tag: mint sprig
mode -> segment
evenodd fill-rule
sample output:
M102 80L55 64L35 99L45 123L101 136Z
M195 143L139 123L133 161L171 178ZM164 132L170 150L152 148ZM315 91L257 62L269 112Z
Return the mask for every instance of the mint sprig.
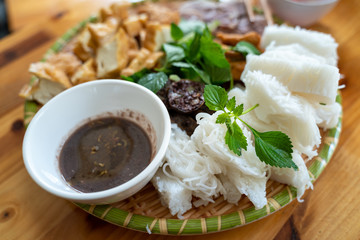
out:
M221 87L213 85L206 85L204 91L204 97L206 106L211 110L218 111L224 111L216 118L216 123L221 124L226 124L227 130L225 137L225 142L231 151L240 156L241 156L241 149L247 150L247 140L236 120L243 122L250 130L254 136L255 144L255 150L256 154L260 160L268 165L283 168L292 168L298 171L298 166L293 162L291 154L293 153L292 147L293 147L290 139L286 134L279 131L258 132L239 117L251 111L260 105L258 104L244 111L243 104L239 105L236 105L235 97L228 99L228 95L225 89Z

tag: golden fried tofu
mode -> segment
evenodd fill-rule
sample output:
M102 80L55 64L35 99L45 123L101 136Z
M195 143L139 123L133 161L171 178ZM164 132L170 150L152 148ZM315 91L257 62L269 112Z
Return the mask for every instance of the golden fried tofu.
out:
M130 62L136 57L139 52L139 50L131 49L129 49L128 54L129 59L127 60Z
M127 18L128 18L129 14L128 10L131 5L131 3L127 1L122 0L112 4L110 7L111 11L112 9L113 16L118 18L119 20L123 20Z
M151 69L151 68L155 67L159 60L163 55L165 53L161 52L151 52L147 49L146 48L142 48L138 53L134 59L129 63L129 66L121 71L121 75L128 76L129 76L145 68Z
M138 51L139 49L139 45L138 41L134 38L133 37L129 37L129 47L131 50L135 50Z
M144 67L148 69L151 69L155 67L159 61L164 55L164 52L160 51L156 51L158 52L152 52L148 57L145 62L145 63Z
M154 22L152 22L146 25L144 40L143 38L142 42L142 46L153 52L156 51L160 50L162 45L163 44L167 42L172 41L170 26L170 25L165 24L161 24Z
M138 12L141 13L148 15L149 21L156 22L163 24L179 23L180 19L180 15L179 12L168 7L156 4L155 4L148 3L143 5L138 8Z
M123 25L126 31L130 37L134 37L139 35L141 31L144 27L144 22L146 22L147 16L148 15L143 14L141 15L137 15L131 16L126 19L123 21Z
M83 61L85 61L90 58L94 56L95 52L95 42L94 42L90 33L89 29L85 28L79 35L76 39L74 44L73 51L76 56Z
M30 65L29 72L36 76L38 78L60 83L60 84L64 86L64 88L69 88L72 86L65 72L61 69L47 62L38 62Z
M146 60L147 59L151 52L147 49L146 48L142 48L137 54L135 58L129 63L128 67L124 69L121 71L121 75L128 76L132 75L133 74L138 71L142 70L144 67Z
M108 17L112 17L113 16L113 12L110 7L111 6L106 6L108 7L104 7L100 9L98 13L98 17L100 22L105 22Z
M109 41L97 49L96 61L97 69L97 77L102 78L114 76L117 76L122 69L125 68L128 63L129 39L124 29L121 27L111 41Z
M25 98L30 100L34 100L40 103L40 104L44 104L59 93L64 90L72 86L69 81L68 77L66 76L65 72L46 62L39 62L31 64L29 70L33 75L37 77L37 79L31 85L27 85L22 88L19 95Z
M95 62L93 58L91 58L88 60L79 68L77 70L73 75L71 79L72 84L75 85L93 80L97 79L96 74Z
M87 25L87 27L91 35L92 40L96 43L96 47L102 46L112 39L113 37L116 33L118 29L118 25L119 23L117 19L112 17L106 20L106 22L102 23L92 23Z
M67 52L62 52L55 54L48 59L47 60L48 63L65 72L65 74L69 77L71 77L74 73L82 64L82 63L73 53Z

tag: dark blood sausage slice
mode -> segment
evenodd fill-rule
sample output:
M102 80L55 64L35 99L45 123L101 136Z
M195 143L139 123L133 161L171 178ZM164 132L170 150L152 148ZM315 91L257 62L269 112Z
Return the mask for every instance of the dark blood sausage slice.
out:
M168 110L170 107L168 101L168 90L171 85L171 80L168 80L168 81L162 89L161 89L156 93L157 95L162 101L165 105Z
M186 114L182 114L178 112L174 111L173 110L170 114L171 120L172 123L176 123L180 129L184 130L187 134L189 136L191 136L198 125L195 119L191 116Z
M203 95L204 89L204 85L201 83L183 79L176 82L172 82L169 88L168 93L168 100L169 106L173 109L178 111L182 113L191 113L198 110L204 103L204 99Z

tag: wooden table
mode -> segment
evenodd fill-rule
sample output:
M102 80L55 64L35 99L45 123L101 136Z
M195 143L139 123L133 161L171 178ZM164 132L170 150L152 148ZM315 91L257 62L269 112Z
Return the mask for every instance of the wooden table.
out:
M27 71L29 64L39 60L50 45L66 30L93 12L100 6L106 5L113 1L86 1L82 0L72 1L38 1L10 0L7 3L12 34L0 40L0 214L0 239L154 239L177 239L186 237L176 237L153 235L137 232L112 225L89 215L71 203L51 195L43 190L34 183L26 171L23 163L21 146L25 130L23 126L23 99L18 97L18 93L23 84L28 82L30 76ZM332 34L340 45L338 51L340 57L339 66L341 73L345 75L346 88L342 90L343 104L343 129L338 147L330 163L316 182L312 191L307 191L303 203L293 202L288 206L266 218L245 226L219 233L191 237L191 239L349 239L360 239L360 173L360 64L360 1L350 0L341 0L335 9L312 28Z

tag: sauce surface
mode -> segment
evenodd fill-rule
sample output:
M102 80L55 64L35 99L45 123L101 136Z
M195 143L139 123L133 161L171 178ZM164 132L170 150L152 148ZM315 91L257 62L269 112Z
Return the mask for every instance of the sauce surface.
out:
M150 140L147 134L142 128L132 121L123 118L115 117L107 117L90 121L77 129L74 133L71 134L64 144L60 152L59 163L60 170L66 181L74 188L82 192L93 192L105 190L119 185L128 181L140 173L151 162L152 150Z

